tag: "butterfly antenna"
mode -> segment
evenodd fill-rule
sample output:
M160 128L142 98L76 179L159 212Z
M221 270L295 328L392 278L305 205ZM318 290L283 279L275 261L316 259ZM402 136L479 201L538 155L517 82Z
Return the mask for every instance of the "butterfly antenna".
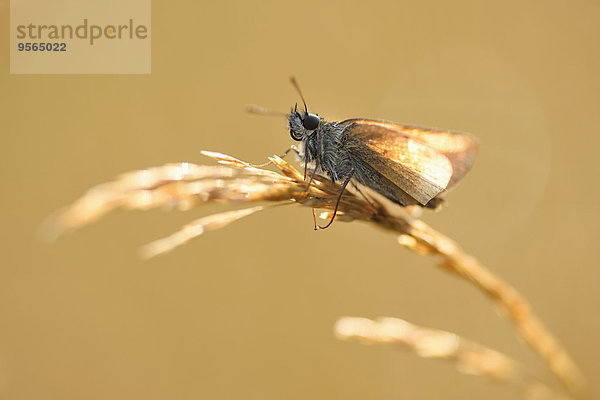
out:
M246 109L247 112L254 114L268 116L287 116L287 113L279 112L270 110L260 106L254 105L246 105L245 109Z
M290 76L290 81L291 83L297 91L301 98L303 102L305 108L305 112L308 113L307 106L306 102L298 84L295 77L294 76Z

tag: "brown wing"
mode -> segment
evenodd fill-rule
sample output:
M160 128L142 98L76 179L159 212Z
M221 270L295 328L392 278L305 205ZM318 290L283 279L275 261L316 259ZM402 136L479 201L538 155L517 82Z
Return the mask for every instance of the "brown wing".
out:
M389 122L364 119L354 119L341 122L348 127L345 130L349 149L356 156L360 158L423 205L446 189L452 186L466 174L473 164L477 151L477 141L472 135L434 129L400 125Z

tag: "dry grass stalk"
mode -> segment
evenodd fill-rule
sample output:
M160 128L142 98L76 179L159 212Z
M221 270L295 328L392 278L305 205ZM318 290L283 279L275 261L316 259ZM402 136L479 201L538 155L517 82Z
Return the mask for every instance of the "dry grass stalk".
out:
M411 222L410 233L399 236L399 242L408 248L421 254L428 254L439 256L442 260L441 267L465 279L474 284L494 301L502 312L515 324L521 336L538 355L543 358L550 369L570 393L577 398L583 398L587 396L586 381L582 373L565 350L532 311L530 306L526 299L511 286L482 265L472 256L466 253L453 241L433 229L421 221L415 220Z
M54 237L90 223L114 209L147 209L166 206L186 209L212 202L247 205L258 202L274 202L281 205L297 203L308 207L333 210L340 186L317 174L309 188L301 173L276 155L269 160L280 169L280 173L257 167L227 155L211 152L202 153L218 161L223 166L201 166L189 163L172 164L124 174L112 182L94 187L81 198L51 219L45 226L47 236ZM472 283L494 300L516 326L520 334L535 352L543 358L551 370L575 398L585 397L586 385L583 375L564 349L533 313L527 301L513 288L484 267L473 257L465 253L456 243L412 216L410 210L397 207L394 214L388 211L385 205L374 198L366 199L347 190L341 200L336 221L362 220L399 234L399 243L418 253L441 257L443 268ZM150 257L167 252L211 229L217 229L265 207L253 207L202 218L187 225L179 232L144 246L142 256Z
M459 371L465 374L485 376L520 389L527 400L558 399L566 400L570 398L556 393L512 359L499 352L474 342L470 341L450 332L420 327L398 318L381 318L376 321L364 318L344 317L337 321L335 328L335 335L342 340L356 340L369 344L386 344L400 346L413 352L421 357L447 360L456 366Z

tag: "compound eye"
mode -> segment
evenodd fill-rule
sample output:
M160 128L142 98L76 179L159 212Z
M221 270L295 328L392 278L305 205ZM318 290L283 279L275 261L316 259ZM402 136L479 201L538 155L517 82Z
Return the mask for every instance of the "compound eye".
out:
M308 113L302 121L304 128L308 130L312 130L317 129L319 125L320 119L317 114Z

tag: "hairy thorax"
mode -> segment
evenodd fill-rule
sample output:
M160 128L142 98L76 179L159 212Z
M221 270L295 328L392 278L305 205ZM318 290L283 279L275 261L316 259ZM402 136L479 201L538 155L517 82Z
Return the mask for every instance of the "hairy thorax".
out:
M332 181L337 182L343 180L351 174L351 165L348 153L344 146L344 130L346 126L336 122L330 122L324 124L318 129L314 131L306 138L301 156L303 161L310 163L314 163L314 168L317 173L325 173Z

